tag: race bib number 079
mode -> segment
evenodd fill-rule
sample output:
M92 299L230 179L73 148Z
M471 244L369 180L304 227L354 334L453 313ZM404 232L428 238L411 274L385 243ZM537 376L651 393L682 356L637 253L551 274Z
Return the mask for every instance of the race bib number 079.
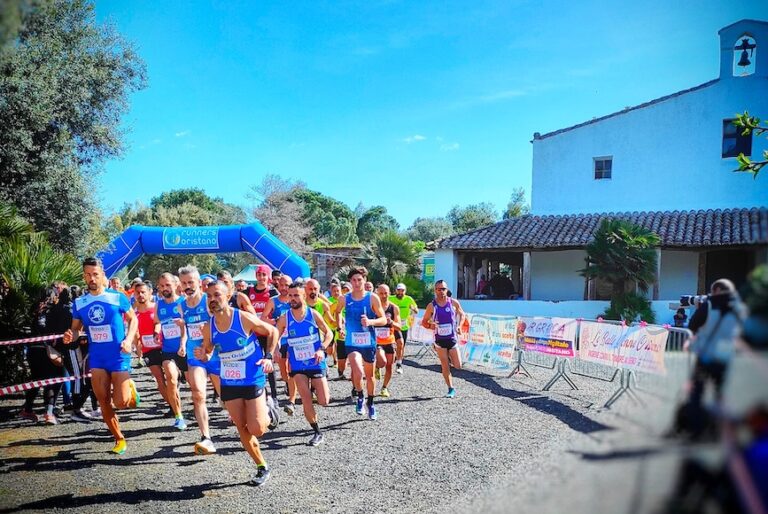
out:
M93 343L105 343L112 342L113 340L111 329L110 325L103 325L101 326L92 326L88 327L89 329L90 341Z

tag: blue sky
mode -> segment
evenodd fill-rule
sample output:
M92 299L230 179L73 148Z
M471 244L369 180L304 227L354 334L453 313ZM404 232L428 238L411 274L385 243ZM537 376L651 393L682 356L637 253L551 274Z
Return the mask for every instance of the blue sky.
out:
M349 204L384 205L405 229L416 217L443 216L451 206L488 201L501 210L515 187L524 187L530 200L532 133L552 131L705 82L718 76L719 29L742 18L768 19L768 3L762 0L604 1L495 1L449 2L427 1L200 1L96 0L98 21L109 21L136 46L147 66L149 88L131 95L131 110L124 119L128 146L124 158L108 162L100 181L101 204L108 212L136 200L146 203L160 192L183 187L201 187L210 194L249 208L248 190L268 173L305 182L309 187Z

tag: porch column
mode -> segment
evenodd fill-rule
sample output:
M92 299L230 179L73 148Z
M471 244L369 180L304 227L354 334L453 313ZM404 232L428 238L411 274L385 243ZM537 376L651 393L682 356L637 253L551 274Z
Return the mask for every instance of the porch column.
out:
M652 298L654 300L659 300L660 279L661 269L661 249L660 247L656 249L656 258L657 260L655 274L655 280L653 285Z
M524 300L531 300L531 278L530 274L531 260L531 252L523 252L523 256L522 279L523 282L522 287L522 294Z

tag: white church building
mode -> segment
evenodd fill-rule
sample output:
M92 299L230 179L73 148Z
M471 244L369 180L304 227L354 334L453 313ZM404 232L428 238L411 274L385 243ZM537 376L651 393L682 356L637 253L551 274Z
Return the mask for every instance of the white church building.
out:
M436 278L443 278L468 312L496 314L595 317L608 306L606 288L581 276L577 271L585 266L585 247L604 218L621 218L655 231L660 237L657 281L650 293L658 323L671 322L673 312L670 308L682 294L704 293L716 278L727 277L741 284L755 264L768 261L768 168L755 178L749 173L736 173L736 156L741 152L760 161L767 146L765 136L742 136L731 123L735 114L746 111L768 120L768 22L744 19L720 30L720 77L703 84L567 128L533 136L531 214L434 242ZM482 274L489 279L499 273L508 278L503 298L492 299L476 290Z

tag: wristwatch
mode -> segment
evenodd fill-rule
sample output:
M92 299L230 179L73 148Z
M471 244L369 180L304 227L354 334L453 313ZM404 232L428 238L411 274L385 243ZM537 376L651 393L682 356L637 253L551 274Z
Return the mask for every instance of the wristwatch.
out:
M268 352L263 357L264 359L273 360L273 356L272 353Z

